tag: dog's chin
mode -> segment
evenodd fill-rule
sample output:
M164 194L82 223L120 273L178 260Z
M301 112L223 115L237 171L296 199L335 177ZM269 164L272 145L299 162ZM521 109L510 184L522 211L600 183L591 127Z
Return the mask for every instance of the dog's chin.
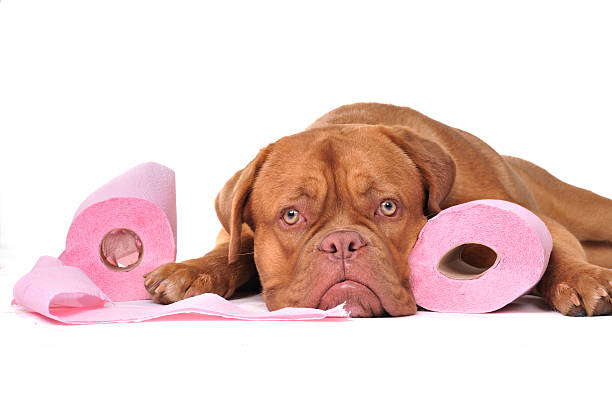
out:
M385 315L385 311L378 296L373 291L363 284L350 280L344 280L333 285L324 293L319 302L318 309L327 310L344 303L345 310L349 312L351 317L372 317Z

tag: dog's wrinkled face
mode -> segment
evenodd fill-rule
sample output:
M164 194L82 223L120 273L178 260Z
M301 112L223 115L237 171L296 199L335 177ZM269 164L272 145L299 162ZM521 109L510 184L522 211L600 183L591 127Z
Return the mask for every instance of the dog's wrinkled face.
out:
M242 220L254 230L254 255L263 290L264 301L271 310L289 306L328 309L345 302L345 308L355 317L390 315L397 316L414 314L416 307L408 282L408 255L427 219L424 211L439 210L438 204L447 193L454 177L454 166L450 177L450 165L440 166L435 154L451 161L437 145L411 135L402 136L392 129L378 126L354 126L346 125L315 129L281 139L262 151L254 161L228 183L218 198L218 211L226 229L231 230L234 250L240 246L236 240ZM230 222L221 204L225 201L232 202Z
M266 302L271 309L292 306L328 309L344 302L352 316L406 315L414 313L416 307L408 283L408 255L427 219L423 213L425 194L421 174L414 163L403 150L374 128L362 127L312 131L282 139L275 144L258 173L247 207L255 233L255 261L259 271Z

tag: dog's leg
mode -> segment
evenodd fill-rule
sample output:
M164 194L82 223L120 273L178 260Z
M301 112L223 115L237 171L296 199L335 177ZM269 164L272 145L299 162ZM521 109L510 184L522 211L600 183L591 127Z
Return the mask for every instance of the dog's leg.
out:
M536 199L540 212L554 219L565 227L581 242L591 241L612 243L612 200L589 191L566 183L558 179L543 169L528 161L513 157L503 156L530 189Z
M175 302L182 299L204 293L214 293L227 298L231 297L235 290L244 285L257 275L253 252L253 235L250 229L245 224L241 237L241 248L237 262L228 265L228 255L229 241L227 233L223 230L217 239L217 243L214 249L202 257L178 263L172 263L166 264L145 275L145 287L155 302L166 304Z
M547 270L536 288L552 307L564 314L576 316L612 314L612 270L606 267L612 264L612 252L607 254L607 242L612 242L612 201L589 191L564 183L543 169L527 161L513 157L503 156L530 189L537 201L537 212L550 230L553 240L553 248ZM593 241L593 244L584 245L585 241ZM596 262L595 255L599 260L607 262Z
M612 242L598 241L583 241L581 243L585 251L588 260L592 263L608 268L612 268Z
M527 161L512 157L504 156L507 161L529 187L536 199L540 212L554 219L568 229L580 242L586 254L586 259L591 263L612 269L612 200L598 195L590 191L570 185L556 178L543 169Z
M563 314L575 316L612 314L612 269L605 268L591 263L587 260L586 254L577 238L563 226L551 218L540 214L550 231L553 239L553 248L547 270L536 288L550 305Z

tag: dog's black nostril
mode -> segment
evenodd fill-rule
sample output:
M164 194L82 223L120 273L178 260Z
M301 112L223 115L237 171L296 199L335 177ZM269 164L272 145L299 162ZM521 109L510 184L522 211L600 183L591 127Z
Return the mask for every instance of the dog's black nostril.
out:
M332 233L325 237L321 242L319 249L329 254L332 254L334 258L351 258L355 256L359 249L366 245L359 234L354 231L344 231L340 230Z

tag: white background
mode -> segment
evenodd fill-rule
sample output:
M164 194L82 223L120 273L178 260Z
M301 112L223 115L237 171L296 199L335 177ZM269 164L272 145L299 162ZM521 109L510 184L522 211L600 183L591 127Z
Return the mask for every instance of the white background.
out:
M324 113L345 103L373 101L410 106L438 120L478 135L499 152L529 159L566 181L611 197L612 26L607 2L354 2L42 1L0 1L0 269L1 381L0 403L79 406L130 402L137 407L149 402L239 405L318 406L359 404L510 406L542 404L560 406L604 406L609 403L612 318L563 318L536 305L517 305L502 313L472 316L423 313L408 318L355 320L342 323L172 322L74 327L58 326L10 308L12 285L42 254L59 255L75 209L87 195L111 178L144 161L156 161L175 169L177 180L179 260L199 256L211 248L219 226L213 207L214 197L225 181L262 147L284 135L299 132Z

